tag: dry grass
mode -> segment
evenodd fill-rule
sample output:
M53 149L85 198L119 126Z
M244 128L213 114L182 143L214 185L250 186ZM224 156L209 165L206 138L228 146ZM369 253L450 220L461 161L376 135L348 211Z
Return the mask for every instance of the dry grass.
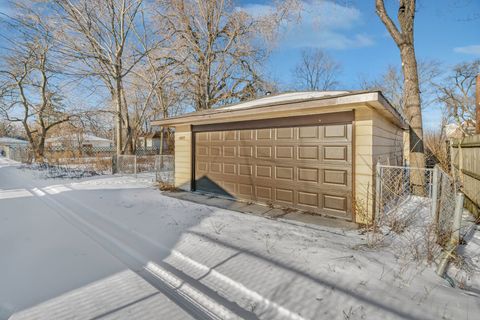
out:
M179 192L182 191L173 185L162 182L158 182L156 185L160 191L171 192Z

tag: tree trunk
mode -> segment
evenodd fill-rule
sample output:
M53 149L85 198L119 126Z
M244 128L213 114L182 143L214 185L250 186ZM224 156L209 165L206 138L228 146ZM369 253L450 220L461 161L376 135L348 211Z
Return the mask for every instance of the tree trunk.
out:
M122 88L121 81L120 77L117 76L116 81L116 134L116 154L119 155L123 154L122 149L123 141L122 136L123 132L122 119L122 99L121 92Z
M417 168L425 168L425 159L423 139L421 104L417 66L417 62L413 45L404 44L400 49L404 79L404 110L410 126L409 134L410 160L409 166ZM413 189L414 193L418 195L424 195L425 191L425 175L422 169L418 172L414 171L411 176Z

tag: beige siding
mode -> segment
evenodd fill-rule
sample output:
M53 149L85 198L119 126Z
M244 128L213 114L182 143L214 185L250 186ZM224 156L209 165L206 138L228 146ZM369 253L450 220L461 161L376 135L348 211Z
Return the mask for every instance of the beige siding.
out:
M192 165L192 133L190 130L190 126L185 126L181 127L177 127L175 134L175 186L181 189L185 190L190 191L191 187Z
M372 137L373 149L373 163L375 164L378 162L382 164L393 165L403 165L404 131L400 128L383 117L374 111L373 114L373 123L374 129Z
M354 207L356 215L356 221L359 223L368 223L372 218L374 213L375 187L375 168L377 161L383 164L398 165L402 165L403 157L404 133L402 129L389 121L372 108L364 107L356 109L355 118L355 203Z
M406 165L409 165L409 158L410 152L409 154L410 148L410 143L409 138L410 140L410 135L408 130L404 130L403 135L403 154Z
M355 220L359 223L366 223L371 220L373 213L373 171L372 144L373 124L372 117L374 111L367 107L363 107L355 110L355 126L354 130L355 138L354 137L355 145L355 165L354 172L355 176L354 180L355 194L354 208L355 212Z

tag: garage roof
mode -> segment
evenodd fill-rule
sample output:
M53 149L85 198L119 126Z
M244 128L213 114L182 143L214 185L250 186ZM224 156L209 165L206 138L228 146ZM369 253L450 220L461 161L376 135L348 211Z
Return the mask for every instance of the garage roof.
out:
M152 125L159 126L174 126L188 124L193 124L197 122L208 123L209 120L217 122L223 119L224 122L235 121L234 117L238 115L243 115L250 110L255 109L255 115L280 111L297 110L306 108L304 102L316 101L315 108L361 104L365 104L370 106L377 110L382 115L403 128L408 128L405 120L401 114L390 104L380 91L309 91L307 92L295 92L272 95L248 101L217 108L189 113L174 117L152 121Z

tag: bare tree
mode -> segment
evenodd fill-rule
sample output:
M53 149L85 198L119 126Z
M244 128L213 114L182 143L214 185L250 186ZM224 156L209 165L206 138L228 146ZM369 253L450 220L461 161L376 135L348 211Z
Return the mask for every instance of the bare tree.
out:
M260 73L261 66L268 54L268 46L266 42L272 39L281 21L287 18L298 1L283 1L270 13L259 17L255 17L247 12L236 7L231 0L160 0L159 16L165 21L167 33L172 34L171 45L176 54L175 58L179 63L179 72L185 81L185 87L197 110L207 109L236 100L242 100L252 96L254 92L262 89L262 77Z
M402 71L404 80L403 91L403 107L410 127L409 142L409 161L412 166L421 168L425 167L425 159L423 137L423 128L419 78L414 43L414 22L416 6L416 0L399 0L399 5L397 15L398 27L387 12L385 8L384 0L375 0L376 12L390 34L399 49L402 63ZM416 193L422 194L424 182L424 177L419 170L418 173L412 176L412 182Z
M338 84L337 77L341 70L341 65L323 51L319 49L306 49L301 52L300 60L297 64L293 72L293 74L296 79L297 85L300 89L307 90L333 90Z
M395 42L399 49L402 62L402 69L404 80L403 93L403 100L404 108L411 129L410 136L410 162L417 167L424 167L425 164L423 142L423 135L421 103L417 63L414 46L414 23L416 0L400 0L397 17L399 28L394 22L388 14L385 8L383 0L376 0L376 12Z
M444 105L449 121L451 119L457 124L459 129L466 135L473 133L466 130L465 124L471 123L474 124L476 116L475 95L475 89L476 77L480 72L480 60L473 60L475 61L458 64L454 67L451 73L447 77L442 85L438 86L439 94L438 100Z
M127 97L125 93L126 79L135 67L142 61L146 52L159 43L148 43L146 36L148 27L145 25L144 6L143 0L107 0L103 1L89 0L52 0L52 9L57 12L57 23L60 27L61 32L58 37L63 46L62 53L81 63L80 67L75 71L86 75L100 78L111 95L111 99L115 104L116 126L116 142L117 154L123 154L127 149L131 152L133 147L132 138L132 126L129 118Z
M48 133L55 127L70 120L78 115L64 104L64 97L57 77L61 72L61 64L55 58L54 52L55 48L49 27L38 14L26 7L19 6L18 16L3 22L9 27L12 36L5 39L8 45L1 58L0 75L0 85L2 93L0 100L0 112L2 117L8 121L20 123L23 127L28 141L34 153L36 161L43 161L45 142Z
M366 90L380 90L400 113L405 116L406 113L404 109L404 83L401 68L391 65L377 78L372 80L364 78L360 80L362 88ZM420 93L422 104L422 109L425 109L437 100L437 84L440 80L442 72L441 66L439 62L431 60L424 61L419 61L418 66Z
M156 50L150 50L145 54L145 66L136 72L132 84L129 89L132 93L131 111L134 118L134 140L137 140L139 134L151 131L149 120L160 118L165 118L178 113L185 98L185 91L182 87L182 80L175 72L179 65L177 61L171 58L175 54L168 49L160 48ZM164 131L162 128L161 133L161 139L160 152L163 152L163 135Z

